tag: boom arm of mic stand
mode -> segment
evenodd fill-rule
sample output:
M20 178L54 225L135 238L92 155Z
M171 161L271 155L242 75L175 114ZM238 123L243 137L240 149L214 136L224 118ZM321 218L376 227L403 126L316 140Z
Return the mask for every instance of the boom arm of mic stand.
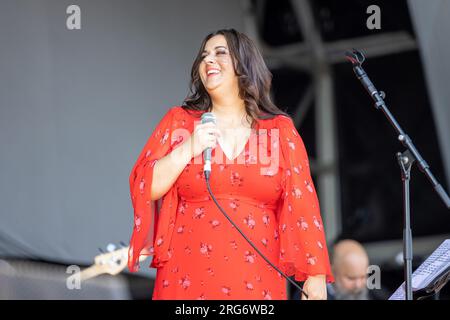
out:
M354 50L351 52L346 52L347 59L352 63L355 74L375 102L375 107L382 110L385 115L398 134L398 140L409 150L416 160L420 170L424 173L433 186L434 189L444 203L447 209L450 209L450 198L442 186L433 175L427 163L423 158L408 135L403 130L388 109L384 101L384 93L378 91L373 84L362 67L360 66L365 59L363 54L360 51Z

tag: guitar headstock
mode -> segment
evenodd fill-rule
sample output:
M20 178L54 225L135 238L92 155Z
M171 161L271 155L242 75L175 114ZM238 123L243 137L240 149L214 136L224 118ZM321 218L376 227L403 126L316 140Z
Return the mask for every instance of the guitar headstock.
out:
M98 249L103 253L96 256L94 260L95 261L95 265L102 273L106 273L111 275L115 275L119 273L127 266L128 258L128 247L122 242L120 242L121 248L117 249L116 245L110 244L106 247L107 252L105 252L101 249Z

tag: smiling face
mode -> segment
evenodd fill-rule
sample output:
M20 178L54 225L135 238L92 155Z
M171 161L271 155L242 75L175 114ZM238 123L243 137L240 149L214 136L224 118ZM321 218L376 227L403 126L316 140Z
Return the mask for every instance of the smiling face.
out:
M235 72L233 61L226 39L223 35L215 35L206 42L202 55L202 60L199 66L199 74L203 85L209 94L216 94L234 92L239 93L238 79Z

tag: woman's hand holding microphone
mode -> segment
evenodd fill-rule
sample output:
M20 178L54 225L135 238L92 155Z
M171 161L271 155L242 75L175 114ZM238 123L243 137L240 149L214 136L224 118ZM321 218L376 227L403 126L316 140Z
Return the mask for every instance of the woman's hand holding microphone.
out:
M193 133L185 141L180 148L176 148L169 154L157 161L154 167L151 195L151 200L155 200L159 199L170 190L174 183L185 167L189 163L193 157L200 155L207 147L215 148L217 143L217 139L220 135L220 132L217 127L212 121L204 124L198 124L195 128Z
M202 154L205 149L209 147L213 149L217 146L217 140L221 135L220 131L215 123L211 122L197 124L192 134L186 142L190 146L191 150L191 156L196 157L201 154Z

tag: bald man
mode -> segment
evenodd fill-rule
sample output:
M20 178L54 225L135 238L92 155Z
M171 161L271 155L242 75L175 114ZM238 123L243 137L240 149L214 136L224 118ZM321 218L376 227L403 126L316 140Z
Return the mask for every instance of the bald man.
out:
M369 300L369 294L367 286L367 274L369 263L368 255L362 245L353 240L341 240L333 247L332 263L332 267L335 278L335 283L328 286L328 291L329 299L342 300Z

